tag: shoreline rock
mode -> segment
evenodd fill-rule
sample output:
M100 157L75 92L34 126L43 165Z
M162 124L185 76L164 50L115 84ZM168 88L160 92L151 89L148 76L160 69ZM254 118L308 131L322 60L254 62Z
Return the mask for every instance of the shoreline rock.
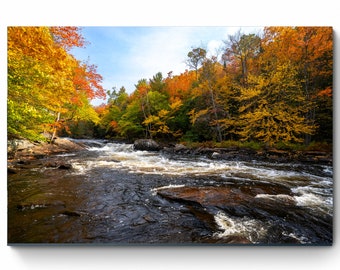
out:
M164 147L162 147L155 141L151 139L139 139L134 142L134 148L135 150L148 151L159 151Z
M196 148L190 148L180 144L171 145L162 149L164 153L180 155L198 156L203 155L211 159L215 160L238 161L248 161L250 162L254 160L267 162L280 163L286 163L297 162L314 164L333 165L333 156L332 152L323 151L293 151L273 149L268 149L256 150L248 148L238 148L234 147L226 148L206 148L202 147Z
M53 143L43 142L31 142L25 139L19 139L8 141L7 156L8 160L18 160L24 163L28 160L34 160L41 159L45 157L50 155L64 153L80 151L85 149L85 146L74 142L65 138L56 138Z

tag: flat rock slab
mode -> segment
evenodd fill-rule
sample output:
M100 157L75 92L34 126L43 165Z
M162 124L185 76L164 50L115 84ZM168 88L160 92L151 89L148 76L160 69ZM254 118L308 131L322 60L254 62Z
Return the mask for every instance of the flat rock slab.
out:
M224 186L220 187L210 186L198 187L192 186L162 188L157 191L158 195L164 198L191 206L197 206L203 208L218 209L222 209L234 215L241 216L247 216L258 215L259 213L267 215L277 215L281 216L286 214L288 210L297 207L295 198L291 194L289 188L279 186L263 185L259 184L258 186L251 185L237 186Z
M223 187L182 187L180 188L171 188L159 190L157 193L161 196L168 199L180 201L180 200L190 202L198 203L203 206L227 206L225 205L234 206L238 205L242 202L253 200L253 196L244 193L237 188Z
M37 143L31 143L26 140L24 140L13 142L13 144L18 145L14 147L8 149L15 152L12 154L12 158L15 159L29 160L42 158L48 155L60 153L74 152L77 151L84 150L85 146L64 138L56 138L52 144L47 142Z

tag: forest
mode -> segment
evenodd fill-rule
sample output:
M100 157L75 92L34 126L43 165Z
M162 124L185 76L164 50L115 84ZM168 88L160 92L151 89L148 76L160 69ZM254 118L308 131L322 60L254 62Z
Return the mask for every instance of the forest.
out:
M265 27L261 34L243 34L240 30L223 41L225 46L219 56L208 56L206 48L194 47L183 57L189 69L178 75L157 73L151 78L141 78L135 85L134 91L129 95L124 86L108 90L101 87L102 78L95 65L77 60L70 52L71 47L83 47L87 42L82 36L78 27L8 27L8 85L7 108L7 138L26 138L30 140L53 140L57 135L78 138L97 138L133 140L139 138L149 138L166 142L209 142L220 143L232 141L254 143L273 146L294 144L307 146L313 143L325 143L331 146L333 135L333 32L332 27ZM95 106L90 103L95 98L106 98L107 102L99 106Z

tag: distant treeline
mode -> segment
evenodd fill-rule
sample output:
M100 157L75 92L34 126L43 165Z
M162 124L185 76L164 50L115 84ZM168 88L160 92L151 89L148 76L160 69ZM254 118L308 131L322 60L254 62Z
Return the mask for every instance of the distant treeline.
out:
M152 78L139 80L136 84L134 92L129 95L124 87L107 91L108 103L93 108L89 102L95 95L102 95L101 89L90 81L100 82L100 76L88 65L81 65L77 61L73 67L72 84L69 97L58 92L62 84L71 83L61 65L51 66L59 71L52 76L55 81L45 78L46 70L39 71L40 63L38 57L29 58L25 55L9 58L9 110L15 113L9 113L9 133L19 134L27 120L33 117L35 125L29 125L29 130L33 129L36 134L49 126L57 130L60 135L79 137L123 138L130 140L138 138L151 138L160 140L201 142L206 141L241 141L258 142L270 145L278 143L303 143L307 145L314 141L331 143L333 135L332 119L333 111L332 103L333 81L333 31L331 27L264 27L262 34L244 34L240 31L224 40L225 46L219 55L209 56L205 48L194 48L185 55L188 70L179 75L157 73ZM51 85L51 104L44 103L45 99L39 92L41 87L47 92L47 85ZM24 92L28 106L20 104L17 94L20 90ZM20 72L30 79L34 70L37 80L20 81ZM23 111L26 115L19 127L14 120L21 117ZM59 81L57 76L65 76L65 81ZM24 66L16 65L17 61L24 61ZM59 37L58 33L52 32L51 36ZM31 68L30 74L25 74L27 68ZM38 40L33 40L31 44L35 45ZM54 42L58 42L59 38L53 38ZM9 46L9 54L13 53ZM79 73L73 72L79 68Z

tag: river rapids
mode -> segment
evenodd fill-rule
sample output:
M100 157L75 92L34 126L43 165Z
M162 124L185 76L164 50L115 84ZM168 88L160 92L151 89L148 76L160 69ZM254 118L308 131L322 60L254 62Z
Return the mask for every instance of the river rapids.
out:
M85 151L45 157L41 166L33 166L8 175L8 244L133 244L208 244L231 245L331 245L333 240L333 171L332 166L314 164L290 163L272 163L256 161L236 161L214 160L204 156L187 156L159 152L135 151L132 144L113 143L83 140L88 146ZM54 162L71 165L62 167L45 166Z

